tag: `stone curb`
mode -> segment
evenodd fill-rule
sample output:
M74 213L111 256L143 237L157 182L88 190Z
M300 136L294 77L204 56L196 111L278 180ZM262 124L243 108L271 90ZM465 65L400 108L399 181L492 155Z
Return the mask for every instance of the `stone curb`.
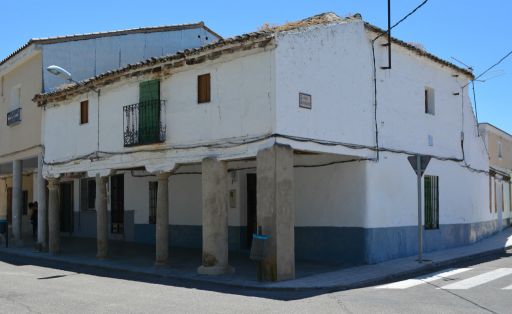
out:
M4 250L0 250L0 257L6 256L7 260L14 258L20 258L26 261L33 261L35 265L42 261L56 265L62 265L70 267L84 267L101 270L129 273L133 275L144 276L148 276L152 278L165 278L188 284L203 284L222 287L241 288L249 290L272 291L318 291L333 292L366 287L372 285L382 284L389 281L422 274L430 271L434 271L451 265L466 261L496 254L502 253L509 249L512 249L512 245L505 247L467 255L437 262L433 262L414 269L381 276L348 284L330 285L318 285L306 287L293 287L289 286L281 287L273 287L272 283L262 284L258 283L252 284L229 282L225 282L203 278L192 278L188 276L182 276L176 275L134 270L127 267L116 267L109 265L100 265L93 263L64 260L47 256L42 256L38 257L28 254Z

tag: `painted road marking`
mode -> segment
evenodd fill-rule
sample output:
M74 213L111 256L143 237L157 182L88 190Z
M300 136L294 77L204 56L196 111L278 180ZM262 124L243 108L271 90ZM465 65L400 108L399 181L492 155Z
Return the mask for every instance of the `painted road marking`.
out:
M512 268L500 268L495 270L479 275L451 284L442 287L439 289L450 290L456 290L469 289L489 282L512 274Z
M397 282L375 287L377 289L405 289L409 288L430 282L441 279L445 279L456 274L471 270L473 268L460 268L458 269L448 269L438 272L415 278Z

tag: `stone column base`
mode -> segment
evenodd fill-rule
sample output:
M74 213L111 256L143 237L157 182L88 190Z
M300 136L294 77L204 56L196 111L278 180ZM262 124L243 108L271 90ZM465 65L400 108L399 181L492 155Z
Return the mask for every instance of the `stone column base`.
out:
M229 265L223 266L203 266L203 265L198 267L197 272L198 274L207 275L215 275L230 274L234 274L235 272L235 268Z

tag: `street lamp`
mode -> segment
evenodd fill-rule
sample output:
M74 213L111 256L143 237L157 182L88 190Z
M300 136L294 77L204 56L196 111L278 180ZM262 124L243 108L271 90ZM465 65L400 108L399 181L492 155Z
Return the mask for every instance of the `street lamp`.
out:
M82 84L78 82L73 79L71 73L65 69L56 65L52 65L46 68L46 70L53 75L54 75L64 80L75 83L75 84L82 85ZM91 87L87 87L90 89L95 92L99 95L99 91Z
M47 67L47 71L54 75L63 79L66 80L77 83L72 78L71 74L66 70L56 65L50 65L52 66Z

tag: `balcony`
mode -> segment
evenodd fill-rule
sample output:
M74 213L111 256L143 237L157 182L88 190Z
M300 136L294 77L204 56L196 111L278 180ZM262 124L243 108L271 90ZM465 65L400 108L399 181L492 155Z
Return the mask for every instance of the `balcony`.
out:
M165 122L165 100L151 100L131 105L123 106L123 119L124 141L124 147L129 147L141 145L145 145L165 142L166 127Z
M7 125L10 126L18 123L21 122L21 108L17 108L7 113Z

